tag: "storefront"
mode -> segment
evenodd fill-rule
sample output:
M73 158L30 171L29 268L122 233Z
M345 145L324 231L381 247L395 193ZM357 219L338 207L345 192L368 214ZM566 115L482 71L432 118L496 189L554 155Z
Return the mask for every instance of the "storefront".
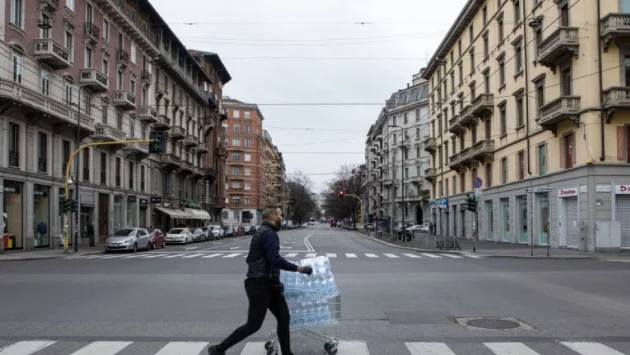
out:
M139 199L139 225L145 227L149 227L148 214L148 200L146 199Z
M549 237L551 222L550 206L549 199L549 195L546 191L542 193L536 193L535 196L537 207L537 212L535 215L537 220L536 222L538 238L538 243L541 245L547 245L549 241Z
M527 195L520 195L516 197L517 215L516 225L517 227L515 230L517 234L516 238L516 242L523 244L529 244L528 227L528 199Z
M579 186L558 189L558 212L559 230L558 228L559 244L560 247L565 246L569 248L575 249L579 248L580 239L579 236L579 196Z
M491 200L485 202L486 220L486 240L490 241L494 240L494 222L493 201Z
M123 213L123 208L122 204L123 200L123 196L121 195L115 195L114 198L114 217L113 232L124 227L123 222L124 224Z
M81 238L89 238L88 232L88 226L92 224L94 220L94 211L95 205L94 192L87 190L80 192L80 228L81 232L80 234Z
M23 205L24 201L23 196L23 183L18 181L4 180L3 185L2 201L3 205L3 221L2 242L5 250L12 250L23 249Z
M620 222L621 240L621 249L630 249L630 184L616 184L614 187L614 220Z
M127 207L126 226L129 227L138 227L137 220L137 213L136 215L137 207L137 197L134 195L131 195L127 196Z
M501 222L501 226L502 238L503 242L508 242L508 243L512 242L511 232L510 215L510 208L509 197L500 199Z
M34 208L33 213L34 248L46 248L51 246L51 235L52 231L50 229L50 187L36 184L34 185L33 208Z

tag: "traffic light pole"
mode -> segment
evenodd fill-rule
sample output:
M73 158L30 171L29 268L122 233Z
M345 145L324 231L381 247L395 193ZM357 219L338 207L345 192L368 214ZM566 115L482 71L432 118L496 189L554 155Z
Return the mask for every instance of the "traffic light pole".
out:
M474 213L475 213L475 229L472 235L473 251L474 252L476 252L476 244L479 228L479 221L478 216L479 218L478 210L479 206L478 205L478 201L476 196L472 196L472 198L468 193L467 197L465 207L466 205L466 210L470 211Z
M103 142L95 142L86 144L81 146L76 150L72 154L69 159L66 166L65 177L65 200L71 200L69 188L69 184L71 168L73 161L78 154L84 149L89 147L111 145L122 145L137 143L150 143L155 140L149 139L147 140L127 140L123 141ZM69 229L68 225L70 220L70 211L66 211L64 215L64 253L68 253ZM78 241L79 240L75 239L75 251L77 247ZM76 179L80 178L77 175Z
M359 201L360 205L360 223L363 227L364 223L364 214L363 216L364 211L363 206L363 202L359 196L352 194L345 194L343 195L352 197L356 198Z

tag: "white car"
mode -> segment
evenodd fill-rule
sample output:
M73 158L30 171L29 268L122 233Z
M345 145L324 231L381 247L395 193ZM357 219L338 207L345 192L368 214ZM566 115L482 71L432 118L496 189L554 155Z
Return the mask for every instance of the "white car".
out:
M185 228L173 228L166 234L165 239L166 243L179 243L184 244L193 243L193 235L190 230L191 229Z
M217 225L211 225L209 227L213 235L215 240L218 239L223 239L225 231L224 230L221 226Z

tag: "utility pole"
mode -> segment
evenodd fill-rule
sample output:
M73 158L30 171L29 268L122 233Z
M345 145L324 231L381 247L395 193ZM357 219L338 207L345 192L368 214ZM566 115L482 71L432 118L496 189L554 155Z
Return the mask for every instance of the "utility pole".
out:
M73 243L74 251L78 253L78 246L80 227L80 199L79 184L80 164L80 160L77 159L75 169L75 198L77 202L77 209L75 213L75 217L76 231L73 231ZM77 117L77 121L75 143L75 147L79 148L81 139L80 132L81 125L80 121L81 113L80 114L81 106L81 92L82 86L79 86L78 90ZM73 230L72 226L70 230Z

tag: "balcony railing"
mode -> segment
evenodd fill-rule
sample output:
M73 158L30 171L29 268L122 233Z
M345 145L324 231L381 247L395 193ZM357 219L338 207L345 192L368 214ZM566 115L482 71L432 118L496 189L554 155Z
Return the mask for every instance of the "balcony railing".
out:
M58 10L59 8L59 0L40 0L40 4L46 8L41 10L47 10L51 12L54 12Z
M458 153L454 154L449 157L449 167L453 170L458 170L461 166L462 168L462 163L460 158L460 154Z
M115 90L114 92L113 105L121 108L125 110L136 110L136 96L128 90Z
M560 122L566 119L570 119L577 123L580 109L580 96L562 96L550 102L539 109L538 124L547 129L555 130L555 126Z
M221 121L228 119L228 113L226 109L221 109L219 114L220 120Z
M125 140L125 134L123 131L105 124L100 124L95 124L95 132L93 138L97 140L114 141L118 141Z
M430 181L434 180L437 176L438 175L437 170L436 168L429 168L425 170L425 179Z
M567 57L570 56L577 56L579 49L579 27L560 27L541 42L538 48L538 62L546 67L553 68Z
M462 131L463 127L460 123L460 117L461 116L457 115L448 120L449 125L448 129L450 133L456 134Z
M172 154L163 154L160 159L162 164L164 168L169 169L175 169L180 167L181 165L181 161L176 155Z
M139 119L144 122L148 124L152 124L158 122L158 114L156 109L151 106L141 106L138 111Z
M620 109L625 109L630 108L630 87L610 87L604 91L604 104L607 109L615 108Z
M494 140L490 139L485 139L487 140L483 140L479 141L473 145L473 153L472 151L473 158L477 159L481 159L486 156L491 156L494 152L495 149Z
M494 95L490 93L481 93L472 101L471 110L472 115L482 118L489 116L492 114L494 106ZM474 121L474 117L469 119L468 116L466 122L462 122L465 124Z
M149 86L151 83L152 77L152 73L150 72L146 69L142 69L141 74L141 79L144 86Z
M184 140L183 143L184 146L189 147L197 146L198 145L198 141L195 137L191 135L187 135Z
M46 64L55 69L63 69L71 66L70 57L70 51L50 37L45 39L35 39L34 42L35 47L34 50L34 58Z
M85 38L93 43L97 43L99 41L100 37L100 31L99 27L95 24L91 22L85 22L84 27L84 34Z
M168 96L168 90L166 86L163 82L160 81L156 83L155 88L155 92L156 96L161 97Z
M624 46L626 44L630 41L630 14L616 13L610 13L601 20L601 34L603 41L603 48L606 53L609 47L612 42L616 42L618 47Z
M435 152L437 148L437 138L433 137L426 137L423 143L424 145L424 150L428 152Z
M109 90L108 83L108 77L101 72L100 70L91 68L93 69L81 69L80 74L80 83L85 86L96 92L100 93L105 92Z
M158 114L158 116L157 120L154 124L153 127L154 129L163 130L170 130L171 127L170 120L166 115L162 114Z
M122 68L128 67L130 59L130 57L129 53L125 50L121 48L118 48L116 52L116 56L117 62Z
M464 149L458 154L458 159L460 163L461 164L465 165L469 164L474 161L473 160L473 151L472 147L468 147Z
M179 126L171 127L170 138L175 139L184 139L185 137L185 130L183 127Z

